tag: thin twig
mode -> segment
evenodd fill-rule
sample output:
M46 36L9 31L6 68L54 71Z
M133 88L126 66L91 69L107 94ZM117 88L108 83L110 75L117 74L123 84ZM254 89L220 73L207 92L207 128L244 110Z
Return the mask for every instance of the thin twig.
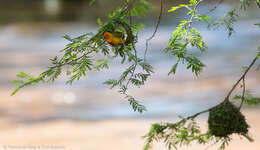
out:
M136 0L132 0L131 2L127 3L126 7L126 11L129 12L132 8Z
M188 26L188 30L190 30L193 18L194 18L195 14L196 13L192 13L192 14L189 20ZM201 2L203 2L203 0L201 0L197 2L194 7L193 10L197 10L199 5L200 5Z
M205 14L208 14L216 10L221 4L224 0L219 0L217 4L211 9Z
M243 86L243 90L242 94L241 101L239 108L240 110L244 102L245 98L245 92L246 86L245 81L245 77L243 77L242 81L243 85L241 86Z
M245 78L247 74L252 67L255 63L258 58L257 55L253 60L249 66L243 74L232 88L229 92L225 99L219 104L214 106L210 108L197 113L193 115L189 116L185 118L184 118L176 123L173 124L178 124L182 122L187 120L192 119L204 113L206 113L210 111L226 101L229 101L229 98L231 94L240 82L242 79L243 81L243 91L242 100L243 102L240 104L241 106L244 101L243 99L244 99L245 91Z
M126 2L126 8L129 9L131 9L131 8L133 5L135 1L136 0L133 0L131 4L131 2ZM132 15L131 17L130 12L129 14L129 24L132 25ZM128 12L130 11L128 10Z
M249 66L243 74L239 79L228 93L225 99L229 100L229 98L232 93L238 85L243 78L245 78L245 76L246 76L248 72L252 67L255 63L258 58L257 55L253 60Z
M61 67L66 65L70 65L75 62L86 56L92 52L88 52L79 57L75 59L68 62L67 62L53 66L49 67L50 68L52 69Z
M126 88L128 88L128 86L135 73L137 65L138 65L138 61L135 61L134 68L133 72L132 72L130 77L126 84ZM137 51L135 47L136 46L133 46L135 57L136 59L137 57Z
M217 106L213 106L215 107L212 107L203 111L197 113L188 117L183 119L182 122L184 120L188 120L196 117L204 113L208 112ZM180 120L180 122L181 122L181 121Z
M74 62L84 57L85 56L86 56L92 52L88 52L84 54L76 59L73 60L69 62L62 64L58 64L60 65L50 67L50 68L54 68L59 67L66 65L69 65ZM127 3L126 4L125 8L128 13L132 8L136 0L133 0ZM87 43L91 42L92 40L96 38L99 34L97 34L94 36L90 39L89 39ZM130 24L132 24L132 21L131 23L132 19L130 15Z
M154 38L156 34L161 21L163 10L163 0L160 0L160 6L161 4L160 9L160 13L158 18L157 23L155 27L155 29L151 37L149 37L146 41L146 46L144 54L144 63L146 61L146 57L148 49L149 43L149 41L153 39Z

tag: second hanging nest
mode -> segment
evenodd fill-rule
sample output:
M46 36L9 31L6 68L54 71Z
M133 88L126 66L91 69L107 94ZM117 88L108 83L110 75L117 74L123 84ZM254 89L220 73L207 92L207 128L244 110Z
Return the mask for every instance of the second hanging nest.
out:
M227 137L232 134L234 133L246 136L247 135L249 126L248 125L246 121L244 116L237 107L228 100L225 100L224 102L220 104L216 107L211 110L209 114L208 123L208 127L211 134L217 137Z

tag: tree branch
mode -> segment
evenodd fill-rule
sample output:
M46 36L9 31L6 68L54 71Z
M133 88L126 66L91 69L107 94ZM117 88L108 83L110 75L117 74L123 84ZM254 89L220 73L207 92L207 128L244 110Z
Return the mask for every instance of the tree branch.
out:
M136 0L131 0L133 1L128 2L126 6L126 11L129 12L132 8Z
M163 0L160 0L160 13L158 18L157 23L155 27L155 29L151 37L146 40L146 46L144 56L144 63L146 61L146 57L147 53L150 40L152 40L155 36L155 35L157 32L159 25L161 21L163 10Z
M232 88L229 92L225 99L219 104L214 106L210 108L197 113L193 115L189 116L185 118L184 118L176 123L173 124L178 124L184 121L195 118L200 115L204 113L206 113L210 111L218 106L222 103L229 100L229 98L231 94L240 82L242 79L243 81L243 90L242 101L240 105L239 109L241 108L243 101L244 103L245 87L245 78L247 74L252 67L255 63L258 58L257 55L253 60L249 66L243 74Z
M229 100L229 98L232 93L238 85L239 84L241 80L243 80L249 71L255 63L258 58L257 55L253 60L249 66L245 71L241 77L239 79L228 93L225 99Z
M190 30L193 18L194 18L195 13L192 13L192 14L189 20L188 29ZM203 2L203 0L199 0L195 5L193 9L193 10L197 10L199 5L200 5L201 2Z
M205 14L208 14L216 10L221 4L224 0L219 0L217 4L211 9Z
M246 87L245 82L245 78L244 76L242 80L243 84L242 87L243 85L243 90L242 94L241 101L239 108L240 110L244 102L245 98L245 89L246 89L245 85Z

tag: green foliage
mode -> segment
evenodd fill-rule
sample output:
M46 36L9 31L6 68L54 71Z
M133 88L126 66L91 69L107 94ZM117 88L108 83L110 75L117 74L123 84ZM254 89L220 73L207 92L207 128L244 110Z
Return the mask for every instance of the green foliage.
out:
M99 17L97 20L97 24L101 27L103 26L103 22L102 21Z
M254 2L255 2L255 3L259 8L260 6L260 0L240 0L240 5L241 7L240 8L244 10L247 10L250 5Z
M172 7L172 8L167 11L169 12L173 12L181 8L185 8L190 9L189 5L181 4L180 5Z
M245 117L241 113L237 107L236 107L228 101L224 101L224 102L212 108L194 115L186 118L181 118L180 122L174 123L162 123L160 124L156 123L152 125L148 133L143 137L146 141L144 148L144 150L150 150L152 147L154 141L163 141L169 150L173 149L177 149L183 146L188 146L195 142L202 144L209 144L213 141L215 144L220 143L221 145L218 149L224 149L228 144L231 139L230 135L234 133L244 136L247 139L252 142L254 140L248 136L248 125L245 120ZM208 131L204 133L201 130L199 126L195 120L199 114L209 111L208 126Z
M250 5L252 1L253 0L240 0L241 9L246 10Z
M209 20L211 20L211 17L207 15L203 14L198 14L200 15L195 15L194 18L195 19L198 21L208 24L209 24Z
M119 79L110 79L103 83L110 86L110 88L113 88L117 86L120 88L119 93L125 95L128 100L134 111L137 111L141 113L145 111L147 111L146 110L145 106L142 105L136 100L131 96L127 94L128 85L131 83L131 84L136 86L139 87L145 84L145 82L149 76L153 73L153 69L152 66L144 62L143 61L143 60L138 58L130 53L128 61L133 62L133 64L126 69L122 74ZM136 72L137 67L138 67L144 72Z
M191 6L193 6L197 4L199 2L196 0L189 0Z
M168 11L171 12L178 10L176 9L182 8L186 8L188 11L187 15L189 15L191 19L181 21L180 23L177 27L173 32L168 43L168 47L164 50L166 51L164 52L171 53L169 54L175 56L177 61L173 66L168 74L169 75L171 74L175 74L179 63L182 62L187 64L187 69L191 69L193 73L197 76L199 75L205 65L192 53L188 51L188 46L194 47L198 49L203 53L207 51L207 47L201 35L198 30L190 26L194 20L193 19L197 21L207 22L210 18L209 16L197 14L197 7L196 7L198 3L196 0L191 0L189 5L181 4L179 6L171 7L173 8Z
M258 46L257 49L257 56L256 56L258 60L260 57L260 46ZM258 25L260 29L260 23L258 24L254 24L257 25Z
M72 39L69 35L62 36L70 42L64 49L60 51L64 54L61 58L55 57L51 60L52 65L48 67L49 68L37 77L34 77L22 72L17 75L17 77L23 79L14 81L18 86L11 95L13 95L23 87L41 82L54 82L62 73L66 67L65 73L68 77L67 84L71 84L76 81L86 76L88 71L98 71L109 68L109 62L118 56L122 58L121 63L128 63L131 65L122 74L118 80L109 80L105 83L112 87L119 86L119 92L127 98L134 111L137 111L141 113L147 109L127 93L128 85L131 84L138 87L144 84L147 79L153 71L151 66L138 57L136 52L135 45L136 41L134 33L144 26L141 24L131 24L127 21L129 16L143 16L151 7L150 3L144 0L139 0L134 3L133 9L129 10L128 6L125 8L118 8L109 14L108 16L110 20L104 24L99 18L97 21L100 27L97 34L88 33ZM120 30L126 37L124 45L110 45L102 37L103 33L108 32L113 32L116 30ZM139 67L141 71L137 72L136 69ZM95 1L91 1L92 4ZM93 56L99 56L98 58Z
M144 29L145 25L142 23L136 23L138 24L134 24L133 23L132 28L133 33L136 33L140 30Z
M255 2L258 6L260 9L260 0L255 0Z
M259 23L254 24L260 28L260 23Z
M17 76L19 79L13 82L19 86L13 91L12 95L24 87L41 82L54 82L60 75L64 74L68 77L67 84L72 84L76 81L86 76L89 71L99 71L103 69L109 69L109 63L115 58L120 58L122 64L127 64L128 66L118 79L109 79L103 83L113 88L117 87L119 92L127 99L133 110L142 113L146 110L145 106L128 93L129 86L141 87L145 83L153 72L153 67L141 58L137 57L137 51L135 45L137 41L137 34L139 30L144 28L144 24L140 23L132 23L132 17L142 17L155 8L146 0L123 0L127 5L118 8L109 14L107 22L102 22L100 18L97 19L99 29L96 34L89 33L73 38L67 35L62 37L70 42L64 49L60 51L63 55L59 59L56 55L51 61L51 65L46 70L36 77L21 71ZM153 142L162 140L168 149L171 149L189 145L195 142L202 144L206 144L212 142L217 143L221 143L220 149L224 149L231 139L230 135L234 133L241 135L252 141L252 138L248 136L248 126L243 115L238 108L227 100L209 109L183 119L176 123L156 123L152 125L150 131L143 137L147 140L143 150L148 150L152 148ZM192 48L198 49L201 54L207 52L207 47L200 32L191 25L194 21L207 24L209 28L219 28L224 26L230 37L234 32L234 24L238 18L237 9L233 9L223 16L212 20L208 14L198 14L198 7L204 0L190 0L188 4L182 4L173 7L167 12L174 12L180 9L185 9L189 18L181 21L172 33L165 51L176 58L176 62L167 75L175 74L178 67L179 63L185 63L187 69L190 69L197 77L205 66L195 54L189 49ZM123 34L122 39L123 43L117 45L108 43L103 36L105 32L119 32ZM195 120L198 115L209 112L208 125L209 131L203 133ZM243 99L241 104L255 105L260 103L260 98L253 97L251 93L247 92L244 96L240 95L235 96L234 99ZM246 10L254 1L260 8L260 0L240 0L241 9ZM260 47L259 45L257 55L252 64L245 69L250 69L255 62L256 59L260 57ZM91 0L90 5L94 4L95 0ZM256 24L260 29L260 22ZM230 92L231 94L236 85Z
M40 76L36 78L29 74L22 72L21 72L17 74L17 77L21 79L15 80L14 79L13 83L19 86L13 91L11 95L15 95L20 89L26 86L27 86L38 83L41 81L43 81L42 78L44 77L45 73L42 73Z
M89 5L92 6L95 2L95 0L90 0Z
M189 10L190 11L192 11L187 14L189 14L193 11L196 11L196 8L194 6L199 3L198 2L197 0L190 0L189 3L190 4L180 4L177 6L175 6L168 10L168 12L173 12L179 9L184 7L185 8ZM195 8L192 8L193 7Z
M250 106L259 104L260 102L260 98L256 97L253 96L250 91L246 91L244 97L244 103ZM242 95L237 95L233 97L235 98L233 99L240 100L242 99Z
M260 45L258 48L258 53L257 58L260 58Z
M132 107L133 110L139 112L140 113L144 113L142 112L146 111L146 109L144 105L141 105L137 100L136 101L134 97L127 95L126 98L127 98L129 102Z
M235 22L236 22L238 18L238 14L236 13L236 9L231 9L230 11L226 13L223 17L214 19L213 21L208 24L208 28L212 28L217 29L221 27L223 27L228 31L228 35L229 37L235 32L234 27L235 26L233 26Z
M163 141L169 150L173 148L177 149L178 147L191 145L190 144L193 142L197 142L201 144L205 144L211 140L212 136L209 132L203 134L199 126L194 119L196 118L193 118L188 120L184 119L181 121L175 124L171 123L157 124L159 123L152 124L151 128L147 134L142 138L146 138L146 143L144 147L144 150L148 150L152 148L153 141Z
M136 16L140 18L144 16L154 8L153 5L146 0L136 0L135 5L134 3L135 7L132 7L134 8L130 10L130 15L132 16Z
M221 144L219 148L220 149L225 149L231 139L229 136L221 137L213 135L211 131L208 131L204 133L201 130L195 119L198 116L194 116L191 118L182 118L182 120L176 123L166 123L160 124L156 123L151 125L149 132L142 138L146 138L146 143L143 149L148 150L152 149L153 142L156 141L162 141L166 144L165 145L169 150L174 149L172 148L177 149L184 146L188 146L195 142L199 143L200 144L207 144L211 145L211 141L215 144L219 143ZM245 136L248 140L252 141L252 139L246 134L242 136Z

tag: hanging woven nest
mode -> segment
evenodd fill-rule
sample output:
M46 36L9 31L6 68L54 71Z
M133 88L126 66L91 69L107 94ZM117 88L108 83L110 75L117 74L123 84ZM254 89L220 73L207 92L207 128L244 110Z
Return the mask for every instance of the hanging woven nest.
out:
M217 137L227 137L232 134L235 133L242 135L246 135L248 133L248 129L249 127L246 121L244 116L236 106L232 104L229 100L225 100L224 102L220 104L209 112L208 125L209 130L211 134Z
M102 36L106 41L108 43L113 46L117 46L124 47L128 46L129 44L134 42L134 36L132 32L131 28L127 23L119 21L116 21L115 23L108 27L108 29L103 32Z
M124 49L125 49L130 45L135 43L135 37L133 34L131 27L128 23L121 21L117 20L115 21L110 23L105 26L104 30L101 31L102 38L110 45L114 48L114 51L115 55L119 55L118 54L122 57L125 57L125 53Z

